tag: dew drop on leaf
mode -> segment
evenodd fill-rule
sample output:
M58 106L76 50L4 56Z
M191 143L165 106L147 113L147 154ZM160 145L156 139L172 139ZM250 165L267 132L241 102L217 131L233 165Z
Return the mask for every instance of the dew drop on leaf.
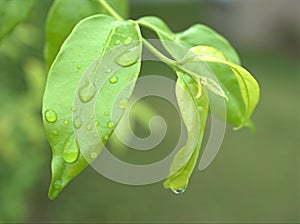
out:
M119 65L125 67L131 66L132 65L136 63L140 57L140 52L138 47L136 46L124 52L115 58L115 62Z
M55 129L52 133L54 134L52 135L56 135L57 137L58 133Z
M86 103L92 100L95 95L97 90L96 86L92 83L88 81L86 81L84 85L81 88L80 86L79 92L79 96L80 100L84 103Z
M92 159L96 159L98 154L96 152L92 152L91 154L90 152L90 158Z
M109 116L109 112L105 112L104 114L105 116Z
M79 154L79 150L74 136L69 136L71 137L67 138L64 144L62 154L63 158L67 163L71 163L75 162L78 158Z
M64 120L64 122L62 122L66 125L70 123L69 122L68 120Z
M113 123L112 122L108 122L107 125L108 128L113 128Z
M126 45L130 45L128 44L132 43L132 38L131 37L127 37L124 41L125 46Z
M117 83L118 81L118 77L116 76L112 76L109 80L110 83L113 84Z
M81 67L83 66L79 65L78 64L77 69L81 69Z
M62 186L61 187L61 182L60 181L56 181L54 184L54 189L56 190L60 190Z
M56 112L52 110L49 109L45 111L45 118L48 122L52 123L56 122L57 118Z
M120 100L118 104L121 109L123 109L127 107L128 103L128 99L127 98L124 98L120 99Z
M99 124L100 124L98 120L95 121L95 126L99 126Z
M108 134L107 136L106 134L103 139L105 141L107 141L109 138Z
M81 128L82 124L82 121L80 117L78 117L74 120L73 124L76 129L77 129Z
M92 129L92 125L90 124L87 125L87 130L91 131Z

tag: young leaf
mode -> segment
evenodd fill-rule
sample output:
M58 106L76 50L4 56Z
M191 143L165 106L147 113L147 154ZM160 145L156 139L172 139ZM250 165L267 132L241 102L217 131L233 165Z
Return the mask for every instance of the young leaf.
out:
M143 17L138 20L139 24L148 28L156 32L160 39L164 41L163 44L173 57L180 60L185 52L180 51L180 49L174 49L174 45L168 43L173 42L185 47L187 49L197 46L210 46L215 48L222 52L232 61L236 64L240 64L240 60L238 55L234 49L231 45L226 39L216 32L210 28L204 25L197 24L184 31L180 33L174 34L164 22L160 19L156 17L149 16Z
M164 185L166 188L170 188L173 192L178 193L183 192L186 188L188 184L189 179L196 164L199 153L201 146L205 128L208 112L208 99L203 92L199 98L196 97L198 92L198 86L196 82L190 77L178 71L178 79L176 85L176 94L177 100L181 113L183 119L187 129L188 134L188 138L186 143L184 147L180 149L173 159L170 169L170 176L165 180Z
M36 0L25 0L27 1L21 0L0 0L0 40L10 32L14 29L13 28L25 19L30 11Z
M62 44L70 33L74 27L81 19L97 14L108 14L108 13L99 2L98 0L55 0L49 12L47 20L46 29L45 59L48 69L49 69L57 54ZM127 17L128 13L128 0L108 0L107 2L124 17Z
M114 107L116 101L120 99L119 93L127 86L124 97L129 98L133 90L134 84L138 76L140 69L140 60L142 47L140 30L137 24L131 21L118 21L111 17L100 15L96 15L85 19L78 23L70 35L62 46L49 72L47 83L43 100L43 120L46 134L51 146L53 154L52 165L52 179L49 191L49 198L54 199L68 183L89 164L84 156L87 153L77 146L83 141L79 142L74 133L75 130L91 130L95 127L104 143L110 136L116 123L111 123L112 119L116 122L120 119L124 107L117 108L114 119L111 113ZM91 105L95 105L95 114L80 114L84 111L78 106L85 107ZM96 158L102 148L97 148L97 152L92 152L89 162ZM113 51L116 43L127 43L121 48ZM106 55L111 51L117 55L111 54L105 63L103 61ZM82 142L88 143L98 138L93 136L91 139L86 139ZM90 115L90 121L96 123L88 123L83 120ZM112 69L109 65L118 66L117 70ZM79 117L72 117L75 110ZM99 91L98 98L96 97Z
M226 57L223 53L216 49L212 47L204 46L198 46L190 49L187 55L187 59L189 62L196 61L212 63L217 63L228 66L236 77L238 81L239 87L245 107L244 121L240 124L238 128L242 128L250 118L259 100L260 96L259 86L256 80L251 75L247 70L240 66L233 63L228 59Z

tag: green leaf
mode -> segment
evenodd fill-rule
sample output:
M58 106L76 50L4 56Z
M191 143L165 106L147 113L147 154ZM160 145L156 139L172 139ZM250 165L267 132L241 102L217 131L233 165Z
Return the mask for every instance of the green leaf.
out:
M10 32L12 31L14 27L24 20L27 16L35 2L35 0L25 0L27 1L21 0L0 0L0 41Z
M52 179L49 191L49 198L54 199L68 183L86 167L100 153L101 147L89 149L82 147L82 143L88 143L99 140L96 136L89 136L75 135L75 132L93 133L97 130L103 143L107 141L123 112L124 104L117 106L119 102L130 97L140 70L140 60L142 47L140 29L134 21L118 21L111 17L102 15L97 15L84 19L78 23L62 46L49 72L43 102L43 120L46 134L51 146L53 155L52 164ZM86 112L86 109L95 105L94 111ZM87 153L91 157L87 162ZM115 51L116 44L120 44Z
M180 33L174 34L164 22L160 19L156 17L149 16L143 17L138 20L139 24L148 28L156 32L160 39L164 41L163 43L166 48L171 54L176 59L181 59L185 52L179 49L174 49L174 45L167 42L173 42L185 47L187 49L197 46L210 46L215 48L219 50L225 54L230 60L237 64L240 64L240 60L238 55L234 49L228 41L223 37L212 29L204 25L197 24L184 31Z
M193 62L197 61L211 63L215 63L225 65L231 69L236 78L238 82L242 97L243 102L245 106L245 112L243 115L243 119L237 128L237 129L243 127L250 118L255 108L259 101L260 96L260 92L258 83L248 71L242 67L233 63L228 59L226 57L223 53L216 49L212 47L204 46L198 46L190 49L185 61ZM230 85L225 88L230 88Z
M188 134L188 138L186 143L178 152L175 156L172 162L170 169L170 176L165 180L164 185L166 188L170 188L173 192L178 193L182 192L186 189L190 177L197 162L197 160L201 146L205 128L208 112L208 99L203 92L199 98L197 98L198 89L199 87L195 81L190 77L178 71L178 79L176 85L176 96L183 120L187 129Z
M226 118L224 117L224 113L220 111L219 117L226 120L229 123L241 127L247 124L247 120L251 114L257 102L253 101L253 103L249 102L247 91L239 88L243 85L240 76L236 76L236 72L226 65L218 63L208 63L208 69L206 64L199 61L196 65L184 65L183 57L188 53L186 49L198 46L205 46L212 47L218 50L218 53L214 52L214 53L225 56L228 61L232 62L237 66L241 63L237 53L226 39L211 29L203 25L195 25L183 32L176 34L175 35L161 19L154 17L143 17L138 22L139 24L148 28L157 33L167 51L177 60L181 61L182 68L187 68L185 72L195 73L202 77L208 77L213 78L211 75L215 76L216 80L220 85L209 85L209 89L218 95L227 98L226 102ZM259 98L259 89L258 85L254 79L256 85L252 87L257 90L254 91L254 96L250 97L254 99ZM214 112L218 112L219 99L215 98L213 100L218 101L214 104L215 108ZM249 73L245 78L253 80L253 79ZM223 111L223 106L220 106L220 110ZM246 105L243 101L247 99ZM180 45L186 48L184 50ZM214 86L219 88L210 88ZM246 106L250 103L253 105ZM239 68L244 70L242 67Z
M80 20L92 15L99 14L109 14L103 7L98 0L55 0L49 12L47 20L46 29L45 59L48 69L49 69L57 54L62 44L75 26ZM126 17L128 16L128 0L108 0L107 2L117 11L118 11L121 16Z

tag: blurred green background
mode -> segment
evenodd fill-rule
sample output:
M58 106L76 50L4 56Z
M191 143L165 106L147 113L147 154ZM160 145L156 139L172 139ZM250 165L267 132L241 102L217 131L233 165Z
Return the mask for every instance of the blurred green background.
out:
M47 197L48 185L50 181L50 164L51 152L43 131L41 115L41 106L43 90L46 78L43 59L44 29L47 12L51 4L50 0L39 0L26 22L17 27L0 45L0 222L144 222L177 222L181 223L194 222L300 222L299 132L300 128L299 111L300 66L299 62L300 42L300 2L296 0L249 0L245 1L231 0L187 1L165 0L161 1L137 0L131 1L131 14L134 19L144 15L157 15L166 20L174 31L180 31L195 23L203 23L212 27L226 36L239 51L244 66L252 72L261 85L261 100L253 118L256 125L256 133L252 135L249 130L234 131L228 126L222 147L214 162L204 171L195 170L188 189L184 194L176 195L162 187L162 182L146 186L128 186L113 182L103 177L89 167L73 181L56 200L50 201ZM157 109L175 124L179 117L169 108L162 108L163 103L157 102ZM154 150L169 150L167 146L173 146L178 136L175 128L170 128L171 132L163 146ZM154 153L148 156L154 157L164 153ZM157 68L147 72L157 72Z

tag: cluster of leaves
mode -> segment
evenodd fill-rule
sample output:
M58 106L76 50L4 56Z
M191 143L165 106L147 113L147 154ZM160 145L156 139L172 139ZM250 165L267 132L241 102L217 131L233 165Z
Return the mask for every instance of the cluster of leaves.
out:
M209 112L214 113L210 108L210 101L216 97L224 100L226 107L226 115L215 114L229 123L235 125L237 129L251 125L250 118L259 100L259 88L258 84L248 71L243 68L237 53L226 39L207 26L201 25L195 25L180 33L173 33L163 21L156 17L144 17L135 21L125 20L127 13L128 2L124 0L87 0L83 1L63 0L56 0L49 13L46 31L46 37L45 57L49 72L43 102L43 119L47 137L51 145L53 154L52 163L52 180L49 191L49 198L54 199L64 187L99 155L100 151L89 152L91 158L88 162L85 157L86 153L83 148L79 147L75 136L74 129L88 128L88 130L97 129L103 143L105 144L119 120L126 105L119 108L113 124L109 112L113 110L115 100L120 101L130 98L140 71L142 49L143 45L163 62L170 66L178 77L175 91L180 111L188 133L188 138L185 145L175 156L170 168L170 174L164 183L165 187L170 189L177 193L184 191L188 184L189 178L194 168L198 158L207 119ZM167 51L173 58L168 58L162 54L142 37L140 27L149 29L156 33L162 44ZM73 120L73 115L78 109L74 102L78 96L83 106L95 101L95 114L91 119L93 124L85 122L79 111L79 116ZM107 63L103 63L105 55L119 45L123 46L121 54ZM93 78L86 78L86 72L92 77L96 72L102 82L99 87ZM119 68L115 71L107 65L119 64ZM87 80L78 90L77 86L83 78ZM209 69L215 76L206 75L203 71ZM120 96L119 92L125 88L127 92Z

